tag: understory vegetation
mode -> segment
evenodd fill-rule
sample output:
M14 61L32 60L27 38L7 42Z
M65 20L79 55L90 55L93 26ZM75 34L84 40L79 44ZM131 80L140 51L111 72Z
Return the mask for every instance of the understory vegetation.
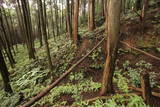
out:
M111 19L109 16L120 14L120 13L115 14L113 9L113 14L109 14L104 5L105 0L101 1L97 0L93 3L89 4L92 0L88 2L84 0L78 0L74 2L71 0L66 1L56 0L35 0L35 4L32 0L25 3L26 0L17 0L14 8L7 6L8 0L4 0L4 4L0 2L0 24L0 48L8 74L6 74L8 78L7 85L11 87L11 92L6 92L6 82L3 76L0 75L0 107L26 107L25 104L37 97L41 96L40 98L35 100L30 106L35 107L158 107L160 100L160 41L160 8L157 1L151 0L147 10L144 23L142 22L141 9L136 9L138 4L142 7L143 2L137 4L138 0L122 0L122 7L118 11L122 10L118 22L115 17ZM149 76L149 86L151 94L151 97L155 98L156 106L152 106L147 102L147 98L144 94L145 92L142 88L143 81L142 74L146 72ZM17 35L21 35L14 44L7 44L7 36L10 42L12 38L17 38L12 36L12 29ZM95 23L89 22L92 21L90 14L86 15L87 12L92 12L90 10L82 12L88 8L94 8L93 11L95 11L94 18ZM8 54L10 47L15 61L13 65L9 55ZM113 5L112 1L116 1L115 10L118 6L118 1L114 0L110 0L106 5ZM4 66L1 63L0 68L0 72L2 72ZM114 34L119 35L117 41L114 37ZM7 25L6 17L8 17L10 23ZM51 85L58 80L58 81L51 89ZM75 20L78 15L79 12L79 19ZM114 22L120 25L114 26ZM108 77L105 80L105 72ZM110 12L113 7L109 6ZM83 9L78 11L78 7ZM31 31L35 33L29 35ZM28 17L25 13L32 16ZM28 10L25 11L25 5ZM115 27L114 31L111 27ZM113 47L109 45L113 43ZM64 76L67 71L69 73ZM103 93L103 88L106 89ZM12 21L12 14L14 20ZM7 28L5 37L5 30ZM111 29L110 32L106 30ZM34 10L34 6L37 8ZM104 6L102 10L102 5Z

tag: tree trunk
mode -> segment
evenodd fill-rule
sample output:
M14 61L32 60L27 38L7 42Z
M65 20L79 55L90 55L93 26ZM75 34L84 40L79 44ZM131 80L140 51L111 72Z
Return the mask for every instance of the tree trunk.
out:
M55 30L54 24L53 13L52 0L50 0L51 5L50 3L51 9L51 16L52 28L52 32L55 39L55 32L54 28Z
M146 102L147 104L151 104L151 97L152 97L150 83L149 78L149 74L147 72L143 72L141 75L141 82L142 94L143 98Z
M103 73L102 86L100 94L103 95L106 93L113 93L113 85L112 81L115 68L115 64L117 49L117 45L119 40L120 24L120 16L121 4L121 0L111 0L109 1L108 14L107 12L108 16L106 23L107 23L107 27L106 29L108 32L107 47L106 45L107 51L107 57L105 67Z
M2 52L0 49L0 70L4 84L4 90L7 92L12 93L13 92L9 83L9 79L8 70L5 62L2 54Z
M71 40L72 34L72 30L71 22L70 18L71 20L70 16L71 18L70 14L69 1L70 0L66 0L67 6L67 11L66 15L67 23L67 28L68 36Z
M104 19L105 15L105 4L104 6L105 1L103 0L101 0L101 14Z
M10 46L11 47L8 39L6 30L4 24L2 14L1 7L0 9L0 24L2 28L2 31L4 35L4 37L2 37L2 38L6 44L5 44L7 48L7 52L6 50L8 57L8 58L10 62L12 68L14 68L14 64L16 63L14 59L12 54L11 50Z
M88 16L88 27L89 31L93 31L95 28L95 17L94 19L95 15L95 0L88 0L88 13L89 11Z
M60 35L59 34L59 30L58 19L59 15L58 17L58 11L57 0L55 0L54 5L55 3L55 18L56 30L56 36Z
M51 59L49 46L48 42L47 35L46 22L44 17L46 17L44 15L42 3L42 0L40 0L38 6L39 4L41 15L42 27L44 40L45 44L46 52L47 52L48 62L50 70L52 70L52 63ZM44 1L45 3L45 0Z
M31 25L32 27L31 22L31 15L30 17L28 2L25 0L21 0L22 6L23 15L24 21L25 30L26 32L25 33L27 44L29 56L29 59L35 59L35 56L34 51L35 53L34 47L32 35L32 29Z
M74 44L76 44L77 46L78 34L78 24L79 10L79 0L76 0L74 3L74 14L73 27L73 36Z

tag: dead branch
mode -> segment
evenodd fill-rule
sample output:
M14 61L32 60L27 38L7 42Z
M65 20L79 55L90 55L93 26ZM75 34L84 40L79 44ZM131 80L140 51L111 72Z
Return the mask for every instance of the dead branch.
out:
M121 41L120 42L128 47L133 49L144 54L157 60L160 61L160 58L149 53L134 47L129 45L128 43Z
M78 65L86 58L97 48L99 47L101 43L106 39L104 37L93 49L84 56L77 62L73 65L64 73L54 82L50 85L48 86L47 87L47 88L42 91L34 97L29 100L29 101L22 105L22 107L28 107L32 105L37 101L41 99L43 97L49 92L50 92L50 90L54 88L57 84L63 80L64 78L65 77L70 73L72 72L74 68Z

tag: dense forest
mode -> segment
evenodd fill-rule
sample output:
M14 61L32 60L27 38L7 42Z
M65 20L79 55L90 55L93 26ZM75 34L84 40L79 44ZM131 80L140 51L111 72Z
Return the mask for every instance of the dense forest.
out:
M160 0L0 0L0 83L0 107L160 107Z

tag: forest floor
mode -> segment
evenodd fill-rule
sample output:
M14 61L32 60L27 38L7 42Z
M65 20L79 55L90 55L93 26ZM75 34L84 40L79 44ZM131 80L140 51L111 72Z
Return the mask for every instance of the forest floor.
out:
M8 65L11 75L10 77L11 81L11 85L14 91L14 93L10 95L5 93L1 87L0 107L13 107L25 102L38 93L46 88L46 86L50 84L54 81L72 65L76 62L82 57L98 43L105 35L104 30L105 28L103 24L93 32L88 32L85 28L81 28L79 33L82 37L81 42L77 48L73 45L71 41L66 39L65 34L58 37L54 40L53 38L49 39L49 42L54 69L51 72L47 67L47 59L44 45L41 49L39 46L38 39L35 43L36 50L37 60L29 60L27 54L26 48L19 44L18 46L18 50L15 58L17 62L16 67L12 70ZM105 43L104 43L98 48L88 57L79 65L74 69L72 73L67 76L61 83L54 88L43 98L39 101L34 104L35 107L48 107L53 106L57 107L66 106L70 106L73 104L83 107L84 106L89 106L85 100L99 96L99 91L101 87L101 82L104 65L106 57L104 52L105 50ZM129 90L129 84L140 88L140 73L144 71L149 72L150 76L151 87L155 91L160 92L160 61L156 60L152 58L120 44L116 63L116 68L113 82L115 87L116 93L128 93L132 90ZM135 13L131 12L124 15L121 22L122 28L121 30L122 34L120 38L122 41L126 42L132 46L141 49L154 55L160 58L160 13L159 15L160 8L155 8L148 12L143 35L141 33L141 28L139 19ZM104 102L97 100L89 105L94 107L103 107L106 103L107 105L117 103L123 96L115 95L115 97L108 101ZM138 107L145 107L142 100L137 96L133 96L141 102L143 106ZM123 97L121 100L130 101ZM24 96L23 100L20 96ZM132 100L132 97L128 98ZM1 80L0 84L2 84Z

